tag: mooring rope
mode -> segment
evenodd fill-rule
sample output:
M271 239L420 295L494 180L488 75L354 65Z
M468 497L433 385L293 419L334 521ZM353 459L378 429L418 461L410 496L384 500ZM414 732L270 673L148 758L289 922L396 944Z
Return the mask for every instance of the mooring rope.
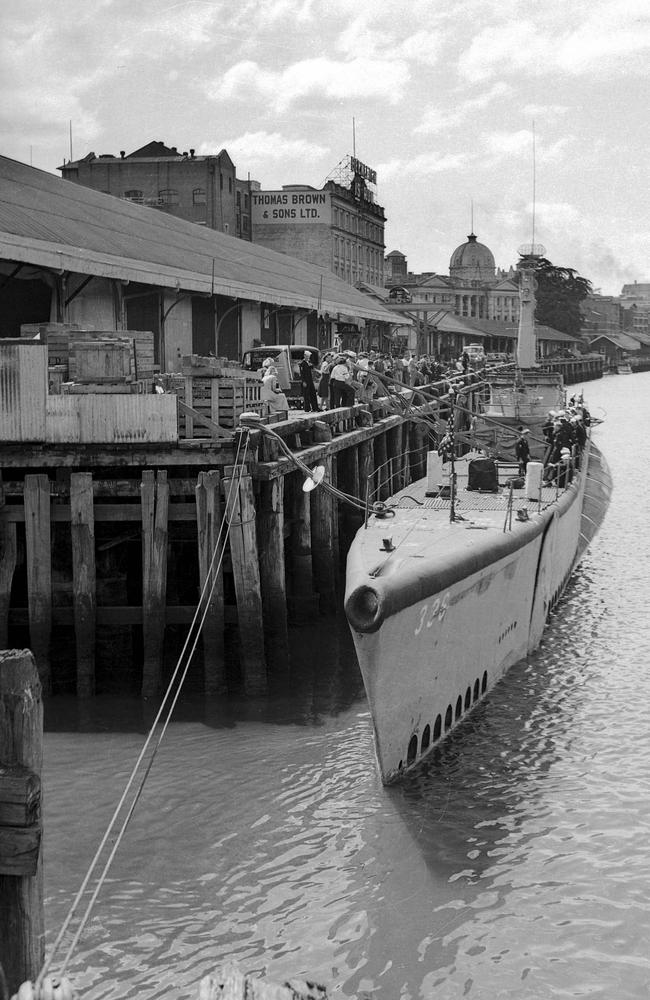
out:
M219 553L216 569L220 568L225 550L225 542L233 519L234 509L232 498L244 475L244 465L249 443L249 435L239 438L234 463L237 474L231 478L224 512L201 594L182 649L157 713L109 823L47 958L36 980L35 991L37 996L85 893L109 838L116 825L136 776L162 717L166 703L172 698L158 738L113 845L71 942L61 967L62 977L83 932L139 800L165 734L188 672L209 608L210 599L216 583L215 562ZM183 661L191 642L191 649L181 672ZM239 460L243 442L243 457ZM171 698L175 682L177 688ZM204 606L200 615L202 602Z

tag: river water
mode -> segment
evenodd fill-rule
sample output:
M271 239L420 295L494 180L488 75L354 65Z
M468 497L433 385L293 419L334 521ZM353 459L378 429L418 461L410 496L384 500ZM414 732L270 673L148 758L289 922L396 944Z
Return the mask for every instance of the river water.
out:
M607 418L594 434L613 471L614 491L607 518L550 622L539 652L515 667L422 771L389 789L382 787L375 768L370 719L345 623L296 630L290 694L206 706L196 695L181 703L166 735L135 815L68 970L83 998L192 997L201 976L226 957L271 980L304 977L324 983L333 998L518 1000L569 997L638 998L650 995L650 809L648 801L650 672L650 618L647 611L647 492L638 486L650 467L650 373L609 377L584 387L593 413ZM135 700L98 699L89 706L55 698L45 707L46 918L50 943L64 918L141 747L151 711Z

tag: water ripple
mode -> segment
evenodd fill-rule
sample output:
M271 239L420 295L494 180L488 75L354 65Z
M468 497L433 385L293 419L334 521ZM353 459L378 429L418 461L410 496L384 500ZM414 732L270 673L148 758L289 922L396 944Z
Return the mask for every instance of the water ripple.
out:
M587 396L610 416L597 435L614 475L615 489L608 517L550 622L540 650L516 666L428 763L397 787L383 789L376 774L370 723L345 627L303 630L294 641L305 648L289 695L227 706L185 703L165 742L121 851L76 954L71 973L85 1000L192 997L199 978L225 957L239 960L246 970L277 979L303 976L327 983L331 997L443 1000L542 1000L564 996L633 1000L650 994L650 883L647 775L650 768L647 709L650 698L650 619L647 613L647 540L644 505L631 499L626 485L635 468L648 468L650 445L637 430L650 419L650 374L592 383ZM47 921L50 940L63 918L141 746L147 713L137 704L114 702L85 709L56 702L49 704L45 775Z

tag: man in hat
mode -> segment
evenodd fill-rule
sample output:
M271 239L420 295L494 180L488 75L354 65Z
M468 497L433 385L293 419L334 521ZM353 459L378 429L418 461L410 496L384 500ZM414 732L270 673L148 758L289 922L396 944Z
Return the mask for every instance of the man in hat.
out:
M338 355L330 372L330 406L333 408L353 405L354 401L354 390L351 384L352 380L352 374L348 365L345 355Z
M303 405L305 412L318 412L318 403L313 378L313 368L311 360L312 355L310 351L304 350L303 358L299 365L299 370L303 400Z
M515 446L515 456L519 465L519 475L525 477L528 462L530 458L530 450L528 438L530 430L520 425L518 428L518 437Z

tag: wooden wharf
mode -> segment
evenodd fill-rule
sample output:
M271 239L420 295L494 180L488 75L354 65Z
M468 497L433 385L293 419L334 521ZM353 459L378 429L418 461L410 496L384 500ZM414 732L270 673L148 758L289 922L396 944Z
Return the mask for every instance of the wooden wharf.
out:
M163 686L196 612L204 584L209 596L201 615L201 640L192 663L193 684L211 696L233 688L251 696L265 693L272 678L288 670L288 627L335 611L346 546L364 515L341 504L324 488L303 492L304 476L287 451L309 467L323 465L328 483L363 502L368 478L377 472L379 499L425 473L427 426L410 420L389 398L324 412L292 415L271 425L278 438L244 426L218 438L187 439L164 445L104 445L0 444L0 648L31 648L44 693L75 692L81 699L102 691L155 696ZM435 415L437 402L426 402L421 414ZM227 540L219 532L224 515L230 523Z

